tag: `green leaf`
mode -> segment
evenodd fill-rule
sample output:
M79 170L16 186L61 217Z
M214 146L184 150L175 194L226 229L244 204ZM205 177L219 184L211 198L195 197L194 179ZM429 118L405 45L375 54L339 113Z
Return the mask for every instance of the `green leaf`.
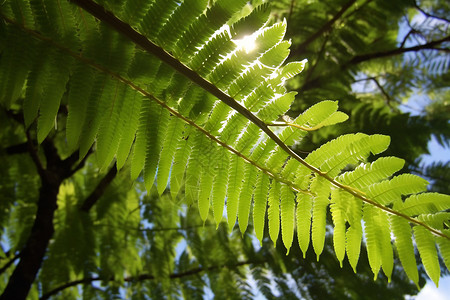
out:
M222 149L221 153L222 153L220 162L217 165L217 170L215 178L214 176L213 189L211 194L214 218L216 225L217 229L223 217L223 211L226 194L228 183L228 175L230 155L229 153Z
M448 209L450 205L450 196L442 194L434 193L424 193L416 195L412 195L406 199L404 203L399 207L399 211L410 216L418 215L421 214L436 213L440 211Z
M236 220L238 205L239 195L243 184L244 172L244 161L240 158L236 156L232 156L230 162L230 167L228 180L227 197L227 213L228 227L230 231L234 227Z
M308 194L299 193L297 196L297 211L296 215L297 233L297 237L300 248L303 253L303 258L305 258L307 250L309 246L310 238L311 220L313 201L312 197Z
M295 224L295 196L292 192L289 186L285 185L281 185L281 205L280 203L281 211L281 224L282 238L284 245L287 250L286 256L287 254L288 256L290 248L292 244Z
M268 218L269 234L272 241L275 245L277 240L280 228L280 185L277 181L273 180L271 184L269 192L268 205Z
M247 229L251 203L252 203L252 196L257 175L256 169L250 164L245 164L245 171L244 176L245 180L242 188L240 193L238 203L239 203L238 210L238 221L240 230L243 235L246 229Z
M265 174L260 172L257 179L255 188L253 210L253 223L255 234L261 245L262 245L263 233L264 235L265 218L270 181L269 177Z
M405 220L398 216L392 215L390 219L391 228L395 238L395 244L397 249L398 255L405 271L409 279L411 279L417 286L419 279L417 265L415 257L414 248L412 241L411 231L411 227L409 223Z
M434 283L438 286L439 282L440 274L440 269L435 242L433 235L422 226L413 226L415 239L420 256L428 276L432 279Z
M311 191L316 194L313 198L312 219L312 227L311 231L312 239L312 244L318 260L321 253L323 249L325 240L326 224L326 218L327 208L329 204L330 187L329 183L324 178L320 177L316 177L311 184Z
M333 237L333 243L336 256L342 268L342 262L345 256L345 233L346 229L345 210L345 203L341 196L342 192L336 189L332 189L331 194L331 202L330 209L333 221L334 226Z

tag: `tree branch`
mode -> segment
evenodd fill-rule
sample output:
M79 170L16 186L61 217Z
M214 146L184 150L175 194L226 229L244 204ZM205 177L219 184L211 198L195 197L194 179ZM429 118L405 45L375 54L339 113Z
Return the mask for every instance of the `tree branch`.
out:
M179 273L174 273L169 275L170 279L180 278L197 274L203 272L210 271L226 267L227 268L234 268L246 265L253 264L263 264L267 262L261 261L242 261L232 265L222 265L212 266L204 268L200 267L189 270ZM114 278L101 278L103 277L94 277L86 278L69 282L58 287L43 295L39 300L46 300L65 289L82 284L89 284L96 281L114 281ZM155 279L154 275L148 274L143 274L133 277L127 277L123 279L126 282L136 282Z
M294 50L292 51L292 55L301 55L309 44L325 33L331 30L335 22L357 1L355 0L350 0L345 4L341 7L341 8L332 19L331 19L326 23L317 31L302 43Z
M116 176L117 172L117 168L115 163L110 169L107 174L103 177L94 190L85 200L79 209L85 212L89 212L89 211L92 207L104 193L106 189Z
M6 263L0 270L0 274L1 274L7 270L14 262L15 261L20 258L20 253L17 254Z
M416 52L422 50L436 50L440 51L442 50L435 47L445 42L450 42L450 36L447 36L441 39L429 42L425 44L415 46L406 48L398 48L390 50L354 56L352 59L342 66L343 69L349 66L361 63L370 60L380 58L393 56L410 52Z
M41 181L36 216L29 236L24 247L20 253L20 260L9 279L8 283L0 298L0 300L22 299L26 299L30 289L41 266L49 243L54 233L53 219L57 206L57 197L61 183L66 178L71 174L72 161L62 161L59 156L55 147L51 141L47 139L42 143L42 145L46 159L46 168L44 169L38 157L28 131L26 131L28 148L31 156L38 170Z
M439 16L432 15L424 11L417 3L417 1L414 1L414 7L424 15L427 17L432 18L449 23L450 23L450 20L443 17L439 17Z
M9 146L5 148L4 149L6 153L6 154L10 155L27 153L28 151L28 143L26 142L18 144Z

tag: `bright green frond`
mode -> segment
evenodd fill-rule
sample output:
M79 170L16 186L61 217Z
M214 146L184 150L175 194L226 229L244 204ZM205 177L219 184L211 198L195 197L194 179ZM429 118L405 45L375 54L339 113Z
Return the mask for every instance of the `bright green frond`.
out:
M405 220L397 216L391 215L390 220L391 228L395 238L395 243L396 249L404 270L408 277L418 286L418 279L419 281L417 265L414 251L414 247L412 242L411 227L409 223Z
M395 201L400 201L400 195L407 195L413 193L421 192L425 190L428 182L422 178L415 175L409 174L402 174L391 179L383 181L379 183L374 184L367 187L367 193L377 202L385 205L391 203Z
M404 164L404 160L394 157L382 157L371 163L367 164L362 164L355 169L356 170L350 172L346 172L339 176L339 181L345 184L358 188L363 188L375 183L390 176L401 169Z
M280 192L281 186L277 181L273 180L271 184L269 192L268 205L268 218L269 234L272 241L275 245L278 238L280 227Z
M249 217L253 191L255 187L255 183L257 178L257 171L253 166L249 164L245 164L245 171L244 176L245 180L240 193L238 203L239 203L238 212L238 221L240 230L243 235L248 225L248 219Z
M181 139L182 139L184 127L184 123L179 119L174 117L170 117L167 130L167 133L162 147L158 164L157 179L157 189L160 195L163 193L167 186L168 181L173 159L177 149L177 146Z
M341 195L342 191L335 189L331 190L331 202L330 209L334 226L333 236L333 240L334 250L341 267L342 267L342 262L345 256L345 233L346 229L345 210L345 203L343 203Z
M303 257L305 258L309 245L310 240L311 220L313 201L312 197L307 194L299 193L297 196L297 211L296 215L297 233L297 237L300 248L303 253Z
M221 151L221 158L217 165L217 169L213 184L213 189L211 194L212 200L212 206L214 217L216 224L217 228L223 217L223 211L226 194L228 183L228 177L230 154L223 149Z
M263 173L259 173L255 188L253 203L253 224L256 236L262 245L263 233L264 235L265 218L267 203L269 188L270 181L267 175Z
M231 230L235 225L238 208L239 195L242 188L244 175L244 161L240 158L236 156L232 156L230 162L227 193L227 212L228 228Z
M280 205L281 211L281 226L282 238L284 245L287 250L287 254L289 254L289 251L292 244L295 225L295 196L292 192L289 186L285 185L281 185L281 194L280 192L281 201Z
M423 264L428 275L438 287L440 275L440 269L436 247L435 242L435 237L428 231L424 227L420 226L414 226L414 233L415 239L420 256Z
M416 195L412 195L405 200L405 202L398 207L399 211L410 216L414 216L422 214L429 214L436 213L440 211L448 209L450 205L450 196L442 194L434 193L423 193Z
M311 184L311 191L316 194L313 199L312 216L312 225L311 229L312 243L314 250L317 256L317 260L319 260L319 257L322 252L324 245L326 229L326 216L327 208L329 204L330 186L329 182L322 178L317 176Z

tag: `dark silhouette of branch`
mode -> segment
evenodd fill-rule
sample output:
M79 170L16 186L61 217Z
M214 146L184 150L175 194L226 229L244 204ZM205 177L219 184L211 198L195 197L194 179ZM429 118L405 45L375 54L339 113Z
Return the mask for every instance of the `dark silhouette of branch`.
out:
M291 0L290 7L288 15L287 22L289 25L290 21L293 11L295 3L295 0Z
M6 153L6 154L10 155L27 153L28 151L28 146L27 142L9 146L4 149Z
M392 107L391 102L391 98L390 96L383 87L378 80L374 77L371 77L367 79L373 81L384 96L386 98L387 104L391 109Z
M424 15L427 17L432 18L449 23L450 23L450 20L443 17L436 16L428 13L421 8L417 3L417 1L414 1L414 7Z
M450 41L450 36L424 44L406 48L396 48L388 51L376 52L368 54L355 56L346 63L342 64L340 68L341 71L346 69L354 65L364 62L379 58L388 57L392 56L399 55L409 52L417 52L423 50L430 50L441 51L445 52L450 53L450 49L444 48L439 48L438 45ZM310 80L305 81L305 82L299 90L301 92L313 89L319 87L322 81L333 76L333 72L329 72Z
M351 0L344 4L341 8L338 12L337 12L335 16L326 23L317 31L302 43L294 50L292 51L292 55L299 55L303 53L307 46L325 33L329 32L333 27L334 23L341 18L341 16L357 1L355 0Z
M26 131L28 148L29 152L38 171L41 181L36 216L29 236L24 247L20 253L20 259L17 265L9 279L8 283L0 298L0 300L22 299L26 299L30 289L41 266L49 243L54 233L53 219L57 206L57 197L61 183L71 174L71 161L62 161L59 156L56 149L51 140L47 139L41 144L46 158L46 168L44 168L40 161L30 136L29 131Z
M116 176L117 172L117 168L115 163L110 169L107 174L103 177L94 190L85 200L80 208L81 211L88 212L98 200L104 193L106 189Z
M79 170L84 167L84 166L89 155L93 153L93 151L92 147L91 147L86 154L82 159L71 171L70 177L71 176ZM79 159L79 151L77 151L65 160L68 163L75 164Z
M1 274L7 270L16 260L20 258L20 253L16 255L7 262L0 270L0 274Z
M227 268L234 268L246 265L253 264L263 264L267 262L263 261L242 261L235 264L229 265L221 265L206 267L207 268L200 267L189 270L179 273L174 273L169 275L170 279L180 278L193 275L200 273L214 270L226 267ZM96 281L114 281L114 278L101 278L103 277L94 277L86 278L70 282L67 283L58 287L43 295L39 300L45 300L65 289L82 284L89 284ZM136 282L155 279L154 275L148 274L143 274L133 277L128 277L124 278L124 282Z
M211 227L215 226L215 224L207 223L205 224L199 224L190 226L182 227L177 227L155 228L139 228L127 226L119 226L121 227L104 224L97 224L93 226L95 227L107 227L112 228L115 230L131 230L143 232L154 232L175 231L186 231L199 228L207 227Z
M450 42L450 36L447 36L441 39L429 42L425 44L404 48L398 48L386 51L377 52L361 55L354 56L351 60L344 64L342 68L346 68L350 65L354 65L357 64L374 59L393 56L410 52L416 52L422 50L436 50L441 51L445 49L437 49L436 47L445 42ZM448 48L446 52L450 52Z

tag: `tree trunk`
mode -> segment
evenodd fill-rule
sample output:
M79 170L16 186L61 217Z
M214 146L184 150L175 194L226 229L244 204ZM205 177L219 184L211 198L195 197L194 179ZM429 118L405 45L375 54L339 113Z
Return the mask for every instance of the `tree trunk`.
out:
M54 231L53 221L54 213L57 208L57 197L60 184L62 180L54 176L53 180L43 180L39 195L38 206L35 220L29 237L26 244L21 253L21 258L17 266L13 272L5 289L0 297L0 300L13 300L26 299L30 289L42 264L49 242L53 235Z

